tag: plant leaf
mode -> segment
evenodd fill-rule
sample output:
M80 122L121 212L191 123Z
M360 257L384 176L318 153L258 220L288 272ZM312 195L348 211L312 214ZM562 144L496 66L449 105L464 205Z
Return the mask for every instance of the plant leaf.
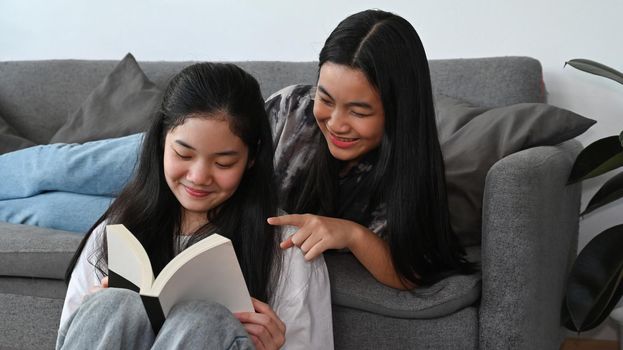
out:
M585 59L573 59L566 62L565 65L568 64L573 67L580 70L596 75L604 77L615 81L623 85L623 73L603 64L591 60Z
M589 242L576 258L569 277L562 313L563 321L568 329L580 332L592 329L602 323L616 305L623 294L623 245L623 224L609 228L599 234Z
M575 161L568 181L569 184L597 176L614 169L623 166L623 148L618 136L612 136L600 139L592 143L580 152Z
M623 197L623 172L622 172L607 180L597 192L590 200L585 210L581 215L587 214L605 205L615 201Z

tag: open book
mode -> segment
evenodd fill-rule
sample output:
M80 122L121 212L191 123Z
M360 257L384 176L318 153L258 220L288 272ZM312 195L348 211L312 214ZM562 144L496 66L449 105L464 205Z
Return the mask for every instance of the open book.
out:
M254 311L249 293L240 267L230 240L217 234L213 234L185 249L167 264L155 279L149 258L143 247L136 237L123 225L107 225L109 287L126 288L139 292L155 333L157 334L172 307L179 301L190 300L205 300L222 304L233 312Z

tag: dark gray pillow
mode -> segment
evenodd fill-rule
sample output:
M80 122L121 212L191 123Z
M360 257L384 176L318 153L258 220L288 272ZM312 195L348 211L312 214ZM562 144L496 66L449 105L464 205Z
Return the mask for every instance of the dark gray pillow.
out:
M65 125L60 128L51 139L49 143L79 143L102 139L119 137L145 131L148 127L156 109L160 103L162 94L160 89L146 77L131 54L127 54L124 58L114 69L90 94L79 109L72 114Z
M471 106L466 102L445 96L437 96L436 103L438 127L442 151L444 156L449 206L452 226L464 245L474 245L480 243L481 229L482 201L486 176L491 166L504 157L521 150L537 146L555 145L580 135L595 123L593 119L586 118L570 111L546 104L536 103L525 103L490 109Z
M36 144L33 142L19 135L20 134L16 131L0 116L0 154L2 154L33 146Z

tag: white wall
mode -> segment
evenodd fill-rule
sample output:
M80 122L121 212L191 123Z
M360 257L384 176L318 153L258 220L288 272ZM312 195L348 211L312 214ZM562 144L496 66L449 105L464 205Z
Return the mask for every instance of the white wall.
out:
M266 0L203 1L197 0L178 1L168 0L141 1L21 0L0 0L0 60L48 59L55 58L119 59L130 50L140 60L315 60L325 38L337 23L348 14L364 9L377 7L400 14L412 22L420 34L430 58L443 58L522 55L535 57L542 62L549 102L598 120L598 124L579 138L585 145L599 138L620 133L623 127L623 86L562 66L566 60L574 58L592 58L623 71L623 45L620 15L623 11L623 2L616 0L593 2L583 0L443 1L404 0L387 2L318 0L308 1ZM586 217L581 223L580 246L607 227L623 222L623 202ZM612 175L608 175L585 183L583 206L600 184ZM613 337L613 331L604 331L593 335L597 337Z

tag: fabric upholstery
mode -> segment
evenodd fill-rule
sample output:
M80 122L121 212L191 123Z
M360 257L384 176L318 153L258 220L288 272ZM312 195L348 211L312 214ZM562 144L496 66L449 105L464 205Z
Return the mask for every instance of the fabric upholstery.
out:
M50 229L27 225L20 225L0 222L0 276L14 276L55 279L62 279L69 262L83 236L63 231Z
M10 294L30 296L53 299L59 299L64 300L67 289L67 285L64 280L59 279L41 278L18 277L8 276L0 276L0 294Z
M560 325L560 310L568 268L576 255L580 190L580 184L567 186L566 182L573 161L581 149L580 143L574 140L555 146L537 147L510 155L494 165L488 175L484 195L482 257L483 289L480 311L481 349L558 349L563 332Z
M546 93L543 82L541 65L539 61L528 57L493 57L491 58L479 58L432 60L430 64L431 79L434 91L438 94L440 93L467 101L474 105L491 108L521 103L538 103L545 102Z
M463 245L474 245L480 243L481 233L481 208L486 175L492 165L506 156L527 148L546 145L555 145L580 135L595 123L593 119L586 118L570 111L546 104L534 103L524 103L490 109L475 107L463 101L440 95L436 101L438 125L441 147L444 156L449 207L452 225Z
M45 350L54 349L59 321L63 303L63 299L56 299L9 294L0 294L0 328L2 331L0 337L0 349L7 350L21 350L25 349L34 350Z
M0 115L0 154L10 152L28 147L35 145L33 142L19 135Z
M52 137L49 143L60 143L83 142L124 136L145 131L149 126L161 101L162 93L145 75L132 55L128 54L102 82L97 86L80 107Z
M464 276L454 276L445 279L429 287L417 288L411 291L400 291L375 282L374 277L356 260L352 254L336 252L324 253L329 272L332 289L332 303L338 305L354 309L362 310L390 317L416 319L427 319L445 316L471 305L479 299L481 291L480 278L479 274Z
M335 344L335 349L368 349L372 350L389 349L450 349L465 350L478 349L478 309L474 307L468 307L448 316L431 319L405 319L389 317L335 305L333 317ZM507 347L502 347L498 349L507 349Z
M88 96L117 65L119 61L109 60L45 60L41 61L22 61L0 62L0 75L3 79L0 85L0 110L4 118L24 137L38 144L47 143L58 129L65 124L69 116L80 107ZM493 57L487 58L430 60L430 66L432 83L436 92L462 99L476 105L490 107L500 106L523 102L544 102L540 64L537 60L526 57ZM296 84L315 84L317 76L317 62L234 62L258 78L264 98L286 86ZM140 66L150 80L162 90L173 75L194 61L174 62L140 62Z

